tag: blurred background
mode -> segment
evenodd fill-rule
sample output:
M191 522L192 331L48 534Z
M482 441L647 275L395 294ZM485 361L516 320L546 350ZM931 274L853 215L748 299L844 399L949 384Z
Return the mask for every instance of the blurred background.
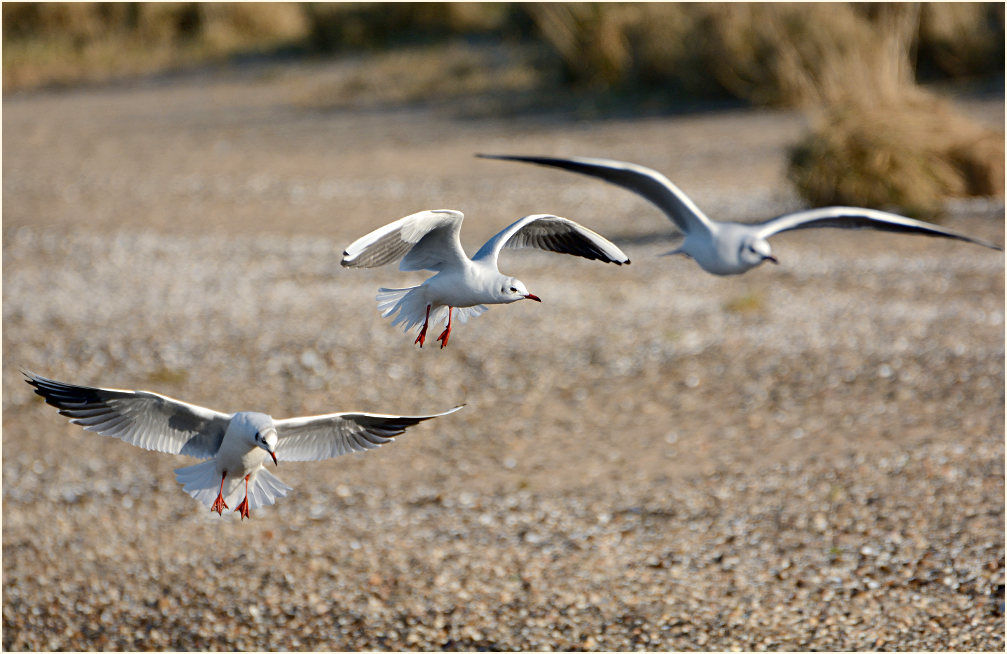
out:
M566 111L582 117L618 114L641 115L735 104L803 108L817 116L816 124L791 152L789 176L807 202L899 207L911 213L934 213L946 197L1003 195L1004 133L981 127L940 100L938 93L923 89L946 86L1003 92L1004 9L1001 3L721 4L609 3L238 3L5 3L3 9L3 87L6 92L116 80L208 66L225 66L254 61L368 57L367 71L299 101L324 106L357 106L363 103L452 102L469 111L502 115L533 111Z
M1004 254L962 242L853 230L800 230L773 237L779 262L738 277L714 277L682 257L665 257L675 233L659 210L631 193L582 176L473 157L474 152L612 157L657 168L718 220L753 221L805 206L835 202L897 209L1001 245L1004 240L1004 3L844 4L4 3L3 11L3 646L5 650L1004 650ZM30 392L19 368L77 384L146 389L224 411L255 409L283 417L349 410L423 414L466 403L463 411L418 426L379 451L275 469L293 491L245 520L212 514L181 491L172 470L192 463L82 431ZM419 283L426 273L341 268L342 248L380 225L432 207L465 211L462 243L469 252L519 216L549 211L576 220L615 241L633 261L620 267L537 251L507 251L500 263L544 300L497 307L453 330L449 348L419 347L375 310L377 288Z

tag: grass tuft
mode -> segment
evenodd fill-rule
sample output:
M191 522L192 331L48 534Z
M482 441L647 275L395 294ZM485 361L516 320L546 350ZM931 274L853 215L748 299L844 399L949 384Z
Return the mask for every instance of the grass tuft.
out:
M822 111L816 126L791 152L787 175L804 199L815 206L838 204L899 209L911 215L933 218L947 198L973 196L1002 196L1004 192L1004 134L977 125L935 98L919 95L906 103L878 106L847 104L833 105Z

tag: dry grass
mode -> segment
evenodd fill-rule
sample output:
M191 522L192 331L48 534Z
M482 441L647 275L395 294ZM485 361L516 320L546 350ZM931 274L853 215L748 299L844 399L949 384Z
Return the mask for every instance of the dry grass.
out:
M293 3L4 3L3 8L3 90L30 88L45 85L100 81L207 62L242 51L269 51L306 34L307 25L303 12Z
M916 84L915 53L922 36L928 39L926 49L952 69L975 72L975 53L990 53L997 40L989 7L983 5L857 4L730 4L690 5L627 5L543 4L530 10L543 34L561 55L572 78L592 87L612 86L634 80L670 81L682 88L701 90L702 83L682 77L678 70L705 71L732 95L760 105L803 107L817 114L819 126L794 150L790 177L808 202L900 207L912 213L933 214L947 197L1003 194L1004 135L981 128L922 91Z
M919 6L911 4L881 5L874 16L856 5L830 4L717 5L712 8L714 48L724 55L710 60L714 73L720 81L736 95L747 98L756 103L783 106L812 106L863 99L872 101L901 96L914 81L910 54L919 18Z
M917 55L919 65L946 76L961 77L988 74L990 65L999 61L999 69L1003 71L1004 53L1004 3L925 3L922 8L920 26L919 48Z
M513 102L514 94L535 92L543 84L543 76L525 52L520 50L475 47L460 41L449 44L429 46L419 45L378 53L370 57L366 66L348 67L324 80L310 83L290 99L297 106L318 109L396 105L422 102L459 103L472 99L482 106L495 105L494 98L500 98L501 102Z
M915 213L932 213L947 196L1003 194L1004 135L982 130L920 91L916 84L917 53L924 53L930 67L965 76L1002 68L1003 6L986 4L889 4L454 3L310 3L304 4L208 3L10 3L3 5L3 82L5 90L142 73L219 59L240 52L273 50L294 43L304 52L371 51L376 64L294 95L293 103L311 107L474 100L478 111L510 112L532 95L552 103L570 83L610 97L613 90L643 90L646 99L632 105L703 96L730 95L754 104L809 108L819 116L819 127L795 150L790 175L807 201L902 207ZM456 35L495 35L497 45L477 48L457 40Z
M987 3L951 3L854 5L830 3L799 4L547 3L7 3L3 5L4 89L128 75L209 60L240 51L268 51L282 44L293 44L303 52L372 51L403 43L440 42L459 36L484 35L544 44L554 55L552 66L563 69L569 81L598 90L635 87L695 95L734 95L752 102L792 106L815 100L841 77L876 62L869 49L879 32L897 40L917 39L919 56L929 69L951 76L991 74L1003 70L1003 6ZM891 30L889 14L916 13L918 28L905 33Z
M926 216L938 213L944 200L951 197L1004 195L1004 134L978 126L937 99L920 95L906 104L874 106L843 104L831 106L822 112L816 128L793 149L788 175L806 201L816 205L839 204L879 207L898 207L909 213Z

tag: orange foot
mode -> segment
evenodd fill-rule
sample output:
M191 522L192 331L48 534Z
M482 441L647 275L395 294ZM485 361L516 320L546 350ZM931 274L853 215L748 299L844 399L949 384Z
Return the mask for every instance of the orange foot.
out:
M222 510L229 508L223 498L222 493L224 482L227 473L226 471L222 473L221 485L216 499L214 503L211 507L211 511L216 511L218 515L222 515Z
M235 512L239 512L242 520L250 516L247 493L250 474L245 476L245 496L241 503L235 508Z
M431 306L427 304L426 311L426 317L422 328L419 334L413 344L418 344L422 349L425 339L429 321L429 317Z
M444 331L438 336L436 340L441 342L441 349L446 347L451 330L451 320L453 307L449 307L449 313L448 322L446 327Z

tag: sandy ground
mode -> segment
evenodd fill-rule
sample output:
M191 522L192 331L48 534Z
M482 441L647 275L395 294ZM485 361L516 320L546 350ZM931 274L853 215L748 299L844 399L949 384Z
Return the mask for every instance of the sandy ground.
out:
M781 262L736 278L713 278L682 258L659 258L671 229L657 210L622 190L565 173L471 158L475 151L612 156L662 169L715 218L761 219L799 205L784 181L785 152L806 124L792 112L733 111L633 120L573 121L556 116L491 118L468 115L453 105L330 107L306 101L340 69L316 66L4 97L3 125L3 645L5 649L883 649L1004 650L1004 258L995 251L933 239L828 231L784 234L773 241ZM465 410L411 430L381 450L313 464L281 464L276 473L295 490L245 521L211 513L182 492L171 470L193 460L148 452L70 426L22 383L18 367L76 383L152 390L222 410L258 409L279 417L345 410L428 413L466 402ZM464 243L470 252L504 225L524 214L548 211L576 219L618 241L634 261L624 268L534 252L507 252L501 263L545 300L499 307L454 330L448 349L414 348L411 338L379 317L373 300L377 287L406 285L423 277L389 268L351 272L338 266L343 246L377 226L427 207L465 210ZM1003 204L975 203L947 219L951 228L1003 243ZM1003 101L979 101L967 109L993 124L1003 125Z

